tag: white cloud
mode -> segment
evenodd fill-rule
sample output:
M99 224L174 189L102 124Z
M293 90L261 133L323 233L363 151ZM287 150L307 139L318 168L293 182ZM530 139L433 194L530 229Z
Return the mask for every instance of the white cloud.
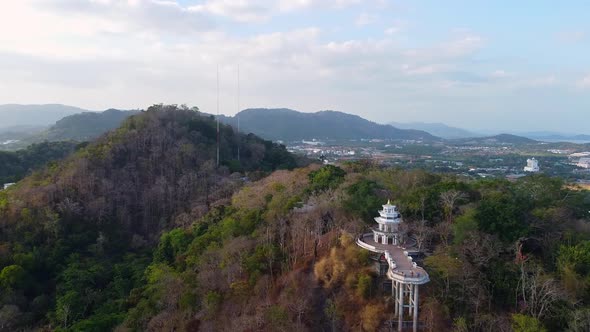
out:
M590 88L590 74L587 75L578 81L577 86L583 88Z
M454 56L461 56L465 55L470 54L483 46L483 38L477 35L471 34L467 34L443 45L442 49L447 55Z
M553 75L548 75L544 76L533 78L528 81L528 85L530 86L537 87L551 86L556 84L559 82L557 78Z
M400 32L401 28L398 26L392 26L384 30L384 34L389 35L393 35L399 32Z
M263 22L267 21L272 17L280 14L285 13L316 8L341 9L364 3L374 3L381 6L381 1L372 0L275 0L208 0L201 4L188 7L192 11L206 13L229 18L239 22Z
M364 26L372 24L376 22L377 18L376 16L368 14L369 13L363 12L357 17L355 21L355 25L360 26Z
M228 0L209 0L202 4L190 7L190 11L206 13L221 16L228 17L241 22L262 22L269 19L273 9L271 4L267 1Z
M96 109L111 107L144 107L158 102L196 105L207 111L215 108L215 68L219 63L221 72L221 112L230 114L235 112L235 73L238 63L241 69L243 105L251 107L290 107L308 112L327 108L360 113L368 118L388 117L394 108L402 116L448 111L453 112L455 106L478 109L481 104L469 104L469 100L485 100L522 87L538 87L559 83L553 75L541 72L534 76L519 72L518 77L511 72L512 66L491 60L482 64L473 56L485 47L485 40L475 32L453 31L449 40L414 39L413 31L405 32L405 20L391 21L377 30L370 29L362 36L341 33L354 28L352 22L317 22L313 25L304 25L308 9L329 10L355 6L342 15L347 20L361 12L379 13L381 21L386 15L374 10L379 1L307 0L292 1L236 0L203 1L197 6L189 7L170 0L22 0L7 2L0 12L0 100L7 102L58 102ZM275 27L273 17L284 13L299 17L284 28ZM578 83L587 87L590 76ZM263 22L251 30L250 22ZM577 79L559 77L572 83ZM360 8L360 3L372 5ZM347 24L341 31L335 28Z
M490 76L494 78L504 78L512 76L512 74L507 72L506 71L501 69L496 69L498 70L493 71Z
M278 105L324 88L326 92L322 98L305 98L305 105L330 108L338 106L328 104L339 97L329 98L340 89L360 92L369 85L381 86L374 91L395 86L415 92L427 87L430 83L405 81L400 77L417 77L438 74L453 68L455 59L467 52L447 52L447 44L456 45L455 41L409 52L387 38L332 41L319 28L311 27L239 37L228 34L211 24L207 15L227 15L247 21L263 19L266 14L264 6L246 8L246 2L222 1L205 9L181 7L178 3L149 0L119 1L115 0L88 1L59 0L51 4L27 1L12 6L15 20L9 21L11 15L0 14L0 24L6 24L0 33L0 69L13 84L0 90L0 100L12 100L17 89L42 98L62 97L56 101L94 108L109 107L113 100L125 100L126 107L139 107L153 102L194 103L206 109L212 106L215 65L221 64L222 78L232 74L236 64L240 64L244 77L249 77L251 106L268 106L274 99ZM292 1L284 10L294 10L312 6L329 6L309 1ZM331 1L330 7L355 5L358 1ZM22 29L17 39L7 32L12 24ZM179 21L177 26L168 26L166 18ZM22 17L32 17L32 22L24 25ZM341 77L355 77L344 82Z
M559 42L569 44L573 44L581 42L587 39L588 35L588 32L583 30L566 30L564 31L558 32L555 36Z
M440 73L447 71L452 67L447 64L437 64L419 65L415 65L405 64L401 66L401 68L404 74L411 76L420 75L428 75Z

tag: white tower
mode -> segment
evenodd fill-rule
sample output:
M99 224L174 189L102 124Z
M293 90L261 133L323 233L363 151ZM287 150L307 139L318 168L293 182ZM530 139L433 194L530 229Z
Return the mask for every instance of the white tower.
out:
M389 199L386 205L382 205L383 209L378 211L381 216L373 218L378 223L378 227L372 229L374 236L374 241L377 243L397 245L403 243L403 239L399 231L399 226L402 221L401 215L395 205L391 205Z

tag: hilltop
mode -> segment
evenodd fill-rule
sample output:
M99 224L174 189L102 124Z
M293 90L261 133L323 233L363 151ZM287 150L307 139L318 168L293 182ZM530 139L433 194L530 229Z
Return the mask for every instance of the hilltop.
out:
M503 145L501 144L517 145L521 145L538 144L539 142L535 140L528 138L520 136L509 134L498 134L500 135L481 137L457 139L451 141L455 143L460 143L472 145L488 144Z
M187 109L181 109L174 106L154 106L143 112L127 118L120 127L90 143L62 162L23 180L14 191L15 196L25 200L30 190L34 191L38 201L32 202L30 206L56 206L63 199L79 202L89 202L102 197L107 199L101 201L116 220L127 221L142 227L133 228L134 233L149 230L144 236L152 236L173 220L162 223L158 215L179 204L179 199L184 207L196 197L200 197L203 205L208 205L221 198L215 196L217 188L224 187L221 179L233 172L269 171L278 168L295 167L295 160L283 147L251 135L237 135L230 126L221 126L220 169L215 169L216 141L216 123L213 118ZM191 185L203 186L211 181L206 187L180 189L177 185L179 181L190 181ZM124 193L134 192L133 201L121 202L115 199ZM150 199L158 200L158 204L153 205L149 213L139 207L151 205ZM166 199L158 194L160 190L170 191ZM238 141L241 149L241 159L237 160ZM95 214L89 213L85 216L91 220ZM156 221L156 226L144 224ZM48 184L39 186L39 182ZM194 182L198 178L204 180Z
M90 141L107 132L118 127L126 119L132 115L139 113L139 110L124 111L124 110L109 109L101 112L86 112L78 113L66 116L58 120L48 128L40 127L13 127L7 128L0 133L0 150L16 150L24 148L31 144L39 143L47 141L52 142L64 141L85 142Z
M114 109L109 109L101 112L87 112L79 113L67 116L59 120L47 130L37 135L33 140L44 140L55 141L72 140L81 142L85 141L89 141L107 132L120 126L125 119L140 112L136 110L127 111Z
M88 110L76 107L58 104L27 105L13 104L0 105L0 117L2 120L0 123L0 128L9 127L22 126L31 127L48 126L65 117L74 114L84 112L88 112Z
M411 129L425 131L433 135L443 138L448 139L466 138L482 136L484 135L479 134L460 128L449 126L445 124L441 123L436 123L414 122L409 123L391 122L390 125L402 129Z
M293 141L305 139L326 139L339 140L362 139L388 139L411 140L436 140L437 138L427 132L416 130L399 129L389 125L378 124L355 115L334 111L322 111L314 113L305 113L287 109L268 109L259 108L243 110L233 117L221 116L222 121L236 127L239 116L241 131L254 133L264 138L274 140Z
M0 313L4 316L0 331L16 322L20 327L46 325L48 320L68 329L77 320L94 313L104 327L121 318L111 312L121 309L122 303L110 302L138 286L145 263L163 231L182 226L200 218L215 207L228 203L234 190L244 184L244 177L257 178L272 170L296 167L296 160L283 147L252 135L237 135L230 126L220 127L220 167L216 167L216 122L213 118L194 111L173 106L154 106L125 120L120 127L94 141L81 146L69 157L29 176L8 190L0 191L0 235ZM106 329L77 326L74 330L94 331ZM84 290L71 288L73 284L84 285ZM8 275L23 272L23 277L14 278ZM114 271L123 279L112 280ZM238 143L241 154L237 161Z

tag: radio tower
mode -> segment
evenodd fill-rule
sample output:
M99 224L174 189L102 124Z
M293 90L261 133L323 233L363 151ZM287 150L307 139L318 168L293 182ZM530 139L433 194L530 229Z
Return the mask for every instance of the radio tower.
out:
M237 160L240 161L240 140L241 142L240 135L240 119L239 115L240 109L240 68L238 64L237 77L237 111L236 115L237 119L237 131L238 135L237 136Z
M217 159L216 166L219 167L220 159L220 134L219 113L219 65L217 65L217 152L216 150Z

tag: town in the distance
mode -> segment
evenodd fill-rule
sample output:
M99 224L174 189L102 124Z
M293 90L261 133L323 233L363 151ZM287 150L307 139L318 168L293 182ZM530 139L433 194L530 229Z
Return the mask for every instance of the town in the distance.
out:
M440 124L405 123L378 124L350 114L331 111L304 113L286 109L246 109L233 116L219 116L222 122L236 126L239 117L242 132L249 132L285 145L290 152L329 164L357 160L369 160L380 165L409 169L423 169L434 172L454 174L467 178L505 178L511 180L537 173L561 177L569 183L585 188L590 188L590 135L547 133L509 134L499 132L494 135L485 135ZM82 142L93 139L118 126L128 117L141 111L137 110L124 111L112 109L101 112L92 112L75 107L60 105L0 105L0 115L5 121L0 126L0 151L15 151L34 144L59 141ZM0 176L5 188L26 174L11 174L7 172ZM431 132L420 130L425 127Z

